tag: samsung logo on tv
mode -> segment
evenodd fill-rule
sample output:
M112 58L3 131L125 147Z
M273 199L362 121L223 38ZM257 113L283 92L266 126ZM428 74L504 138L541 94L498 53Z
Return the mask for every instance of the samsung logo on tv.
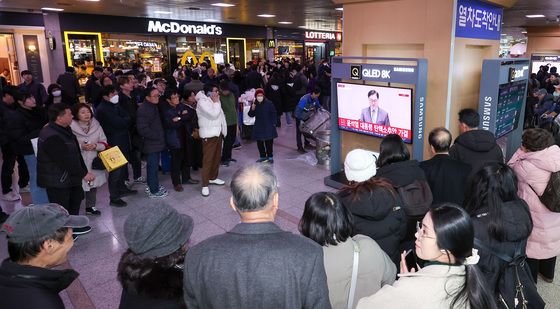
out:
M174 22L164 23L157 21L150 20L148 26L148 32L161 33L177 33L188 34L211 35L222 35L222 29L220 26L203 24L204 25L181 24Z

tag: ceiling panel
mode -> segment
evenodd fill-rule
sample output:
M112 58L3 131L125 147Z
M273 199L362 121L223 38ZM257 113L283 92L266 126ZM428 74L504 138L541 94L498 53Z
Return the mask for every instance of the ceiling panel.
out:
M546 26L559 25L560 17L560 0L518 0L516 4L512 8L504 10L504 27L516 27L539 26ZM526 15L536 15L538 14L542 14L546 16L545 18L527 18Z
M38 13L42 7L64 8L64 12L99 14L122 16L162 18L169 19L199 21L207 21L290 28L305 27L310 29L332 31L342 31L342 12L334 9L338 7L329 0L235 0L231 1L221 0L211 1L189 0L149 0L145 1L133 0L101 0L97 2L82 0L0 0L0 10L34 10ZM217 2L224 2L235 4L235 7L223 8L210 5ZM258 17L259 14L272 14L277 16L273 18L266 18ZM293 22L288 25L279 24L279 22ZM170 14L158 13L158 11L165 12L170 12Z

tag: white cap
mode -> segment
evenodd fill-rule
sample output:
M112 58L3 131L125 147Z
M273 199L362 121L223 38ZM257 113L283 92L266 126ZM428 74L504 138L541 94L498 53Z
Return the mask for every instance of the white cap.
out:
M349 181L363 182L367 180L376 175L376 159L374 155L370 152L362 149L354 149L347 154L344 164L344 169L346 177Z

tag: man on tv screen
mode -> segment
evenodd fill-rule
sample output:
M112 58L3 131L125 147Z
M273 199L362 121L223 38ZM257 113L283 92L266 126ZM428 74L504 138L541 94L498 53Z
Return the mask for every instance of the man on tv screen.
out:
M387 112L379 107L379 93L375 90L370 90L368 93L368 98L370 106L363 109L361 114L360 121L383 125L386 126L390 126L389 116Z

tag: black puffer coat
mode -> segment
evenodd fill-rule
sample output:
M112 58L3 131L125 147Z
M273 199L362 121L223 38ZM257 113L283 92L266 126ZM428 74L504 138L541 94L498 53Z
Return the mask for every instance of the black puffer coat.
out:
M492 162L504 163L503 153L494 136L491 132L483 130L470 130L458 136L455 141L449 152L450 157L468 164L471 166L471 176L478 172L485 163Z
M377 188L370 192L364 188L359 191L357 199L353 199L351 194L347 192L340 192L339 196L343 204L353 215L354 227L354 233L368 236L375 240L397 266L399 262L400 256L399 244L404 237L406 232L406 220L404 210L399 206L400 202L396 192L391 192L384 188Z
M4 126L6 133L16 155L31 155L35 153L32 146L31 139L37 138L41 129L47 124L47 116L45 110L40 107L36 107L30 110L18 106L15 110L11 110L6 113Z

